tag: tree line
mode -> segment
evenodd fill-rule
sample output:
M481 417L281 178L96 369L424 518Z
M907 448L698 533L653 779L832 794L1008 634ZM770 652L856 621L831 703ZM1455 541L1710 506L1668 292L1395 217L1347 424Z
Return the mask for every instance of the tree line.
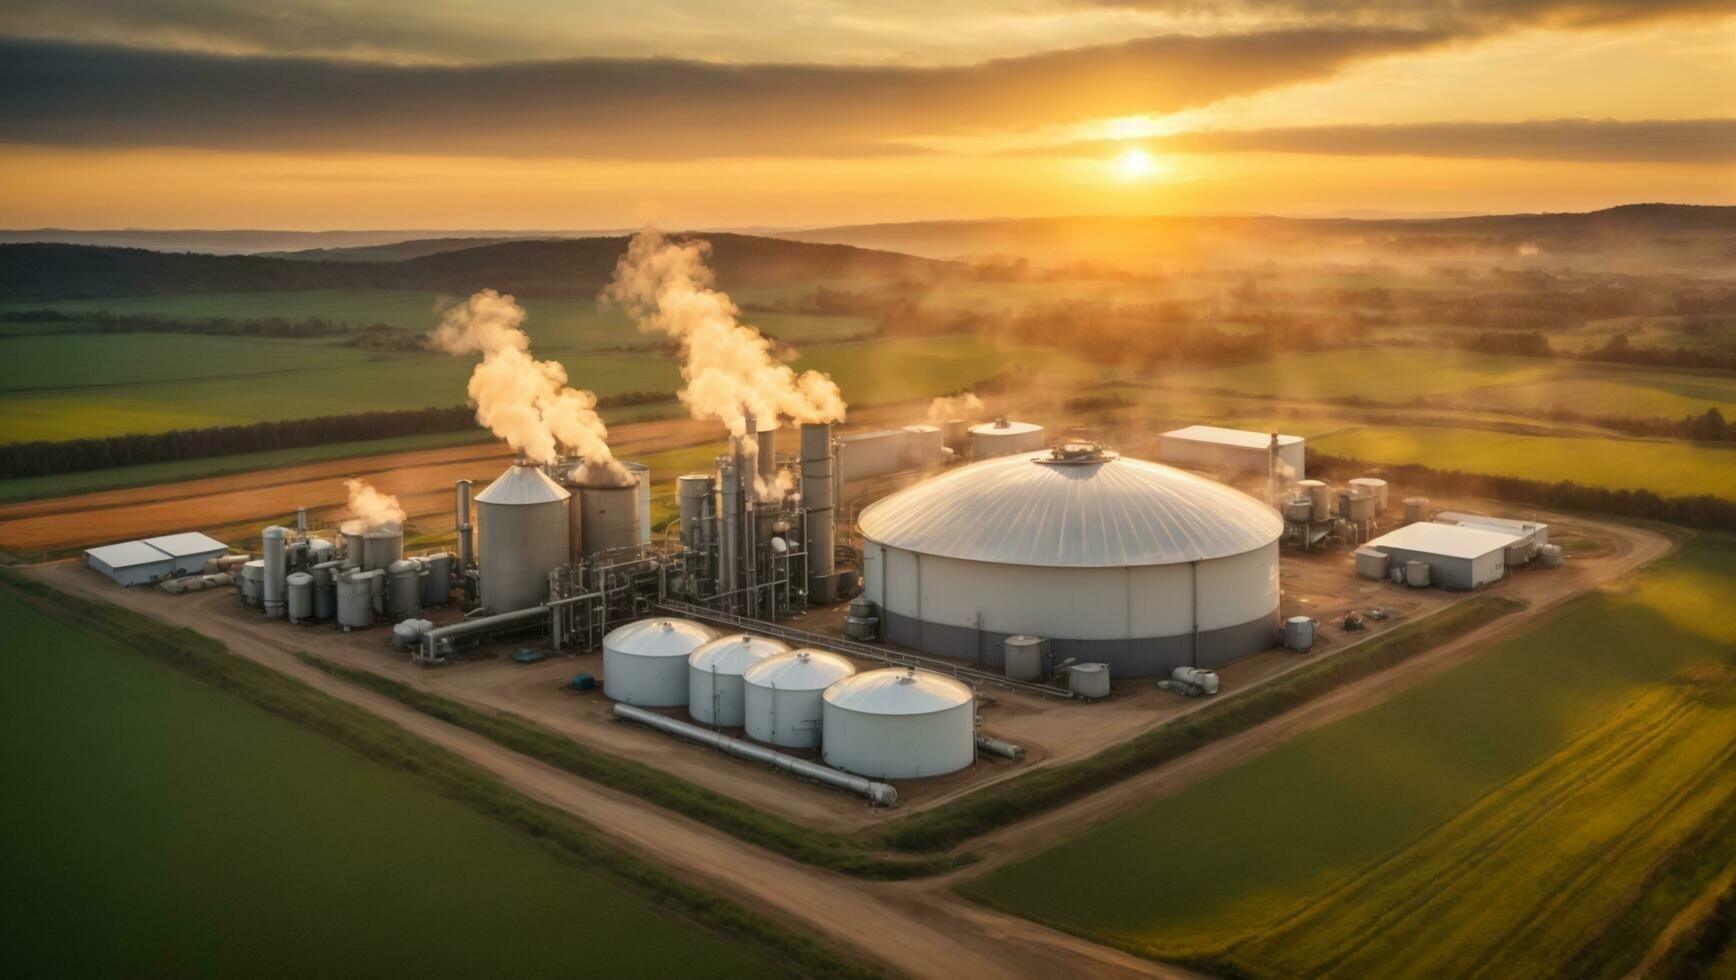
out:
M1546 335L1539 332L1492 330L1460 339L1458 346L1482 353L1524 356L1565 358L1671 368L1708 368L1720 370L1736 370L1736 351L1721 347L1702 348L1650 346L1633 346L1625 333L1613 334L1601 345L1576 352L1553 349Z
M44 476L117 467L188 460L395 437L462 431L478 427L472 407L460 406L372 412L226 426L59 441L41 441L0 445L0 479ZM599 407L607 409L669 401L671 393L637 391L599 398Z
M1561 510L1590 512L1660 521L1703 530L1736 531L1736 501L1708 494L1684 496L1664 496L1645 489L1612 489L1585 485L1570 481L1552 482L1433 468L1418 464L1376 466L1365 461L1308 451L1306 466L1310 476L1325 479L1348 479L1378 469L1384 477L1407 490L1479 497Z
M208 318L190 319L150 314L119 314L108 311L79 312L50 309L32 309L0 312L0 321L65 325L64 333L181 333L226 336L257 336L301 338L340 335L356 332L357 328L317 317L290 319L279 317L255 318ZM385 324L374 324L364 330L404 332Z

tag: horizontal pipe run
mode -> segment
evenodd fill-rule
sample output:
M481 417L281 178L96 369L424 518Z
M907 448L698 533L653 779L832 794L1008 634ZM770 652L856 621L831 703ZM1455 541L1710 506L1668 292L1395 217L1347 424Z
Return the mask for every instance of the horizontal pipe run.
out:
M617 717L649 726L671 734L713 747L725 753L751 761L758 762L865 797L875 806L893 806L897 801L897 792L893 786L801 759L631 705L616 703L613 710Z
M507 613L470 619L431 630L422 635L424 653L428 656L437 655L441 641L472 633L490 629L530 623L547 618L551 610L545 606L536 606Z

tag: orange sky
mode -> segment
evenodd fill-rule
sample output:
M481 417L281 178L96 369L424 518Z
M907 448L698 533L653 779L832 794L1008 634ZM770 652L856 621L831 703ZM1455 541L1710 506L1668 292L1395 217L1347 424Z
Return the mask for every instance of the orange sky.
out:
M653 221L686 226L786 226L980 216L1083 213L1581 210L1634 201L1736 203L1736 33L1732 3L1607 0L1403 0L1333 5L1236 0L1209 8L1176 0L1031 0L1014 12L993 5L835 2L574 4L505 0L480 19L473 4L444 0L403 7L367 0L341 6L293 0L273 19L218 0L15 2L0 12L0 141L0 227L621 228Z

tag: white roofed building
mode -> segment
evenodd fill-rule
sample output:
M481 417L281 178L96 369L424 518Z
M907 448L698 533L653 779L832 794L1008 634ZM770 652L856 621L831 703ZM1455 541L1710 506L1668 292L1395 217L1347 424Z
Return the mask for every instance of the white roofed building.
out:
M143 539L144 543L172 557L174 574L191 574L203 572L207 560L228 553L228 545L200 532L184 532Z
M1437 584L1464 589L1474 589L1500 580L1505 574L1507 549L1522 540L1519 536L1485 528L1442 523L1420 522L1406 525L1370 541L1364 547L1387 554L1395 567L1410 561L1422 561L1430 566L1430 580Z
M88 549L84 552L89 566L124 586L149 584L174 576L174 560L172 556L142 541L129 541Z
M1160 453L1164 464L1220 471L1266 473L1272 433L1192 424L1160 435ZM1305 441L1301 436L1278 434L1278 458L1285 471L1279 475L1288 480L1305 479Z

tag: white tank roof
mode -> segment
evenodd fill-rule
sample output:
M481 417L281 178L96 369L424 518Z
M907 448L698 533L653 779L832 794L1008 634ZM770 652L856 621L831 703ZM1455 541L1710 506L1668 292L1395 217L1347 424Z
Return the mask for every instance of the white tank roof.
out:
M789 651L788 645L774 639L748 634L733 634L712 639L692 652L689 661L692 667L727 675L742 674L757 663L768 657Z
M1044 427L1038 424L1020 421L1009 420L1004 423L994 422L979 423L970 427L969 432L973 434L993 436L1008 436L1042 431Z
M823 697L826 702L842 709L876 715L923 715L948 710L971 701L974 695L967 686L957 681L932 672L899 668L887 668L862 673L840 680L825 690Z
M958 468L876 502L862 513L858 523L864 537L883 545L926 554L983 562L1068 567L1112 567L1174 563L1229 557L1270 545L1283 533L1283 520L1272 508L1223 484L1168 466L1130 458L1065 465L1044 464L1048 451L1010 455Z
M801 649L778 654L761 660L746 671L744 678L749 684L781 690L802 691L824 690L839 681L854 674L856 669L849 660L837 654L817 650Z
M646 657L673 657L686 658L698 647L715 638L716 634L711 628L690 620L667 618L641 620L618 627L604 637L604 646L619 652Z
M1272 434L1268 432L1235 429L1208 425L1192 425L1163 433L1161 437L1252 449L1266 449L1270 447ZM1304 443L1303 437L1280 433L1277 438L1280 447Z
M528 464L514 464L473 499L477 502L492 504L517 505L537 504L568 499L570 494L542 471L540 467Z

